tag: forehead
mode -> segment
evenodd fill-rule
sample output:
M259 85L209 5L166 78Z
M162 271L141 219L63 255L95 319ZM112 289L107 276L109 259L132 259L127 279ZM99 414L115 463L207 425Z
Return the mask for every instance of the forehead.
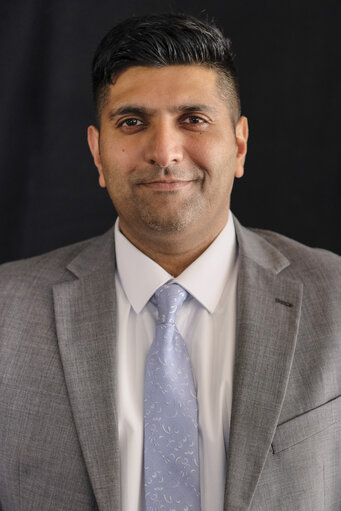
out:
M113 105L130 103L139 104L147 107L154 108L172 107L178 104L190 103L205 104L215 106L226 107L218 88L217 83L219 78L216 70L207 68L199 65L174 65L159 68L139 66L135 66L128 69L119 75L114 84L109 87L108 99L106 107L111 108Z

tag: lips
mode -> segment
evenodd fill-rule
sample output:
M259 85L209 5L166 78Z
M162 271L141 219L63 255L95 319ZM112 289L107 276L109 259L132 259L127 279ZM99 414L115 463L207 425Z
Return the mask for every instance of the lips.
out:
M159 180L157 181L153 181L149 182L141 183L141 185L153 190L162 191L172 191L179 190L186 187L191 184L194 180Z

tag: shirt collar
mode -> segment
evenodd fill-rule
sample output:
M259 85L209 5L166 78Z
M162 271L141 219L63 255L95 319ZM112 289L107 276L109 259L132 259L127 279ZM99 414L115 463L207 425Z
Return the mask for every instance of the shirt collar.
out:
M124 291L131 305L136 313L140 313L157 289L168 281L176 282L185 289L211 313L213 313L218 303L227 280L231 274L237 257L237 244L232 214L229 212L227 223L221 232L203 253L177 277L173 277L158 264L134 246L119 230L119 217L115 222L115 239L117 270Z

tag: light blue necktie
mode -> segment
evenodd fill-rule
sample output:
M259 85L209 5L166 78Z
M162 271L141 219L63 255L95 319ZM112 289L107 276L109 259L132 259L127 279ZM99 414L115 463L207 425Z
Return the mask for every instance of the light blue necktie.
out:
M146 511L200 511L200 487L198 433L198 412L196 395L190 362L185 343L175 325L175 317L187 296L187 292L179 285L173 283L164 285L156 291L151 300L157 308L159 314L154 340L147 356L145 374L144 407L144 471Z

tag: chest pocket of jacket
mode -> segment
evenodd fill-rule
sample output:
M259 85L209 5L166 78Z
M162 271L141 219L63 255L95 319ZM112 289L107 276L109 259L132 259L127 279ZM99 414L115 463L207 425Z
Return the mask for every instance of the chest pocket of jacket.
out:
M332 426L341 420L341 395L339 397L301 415L278 426L272 443L272 449L274 454L278 453L295 445L315 435Z

